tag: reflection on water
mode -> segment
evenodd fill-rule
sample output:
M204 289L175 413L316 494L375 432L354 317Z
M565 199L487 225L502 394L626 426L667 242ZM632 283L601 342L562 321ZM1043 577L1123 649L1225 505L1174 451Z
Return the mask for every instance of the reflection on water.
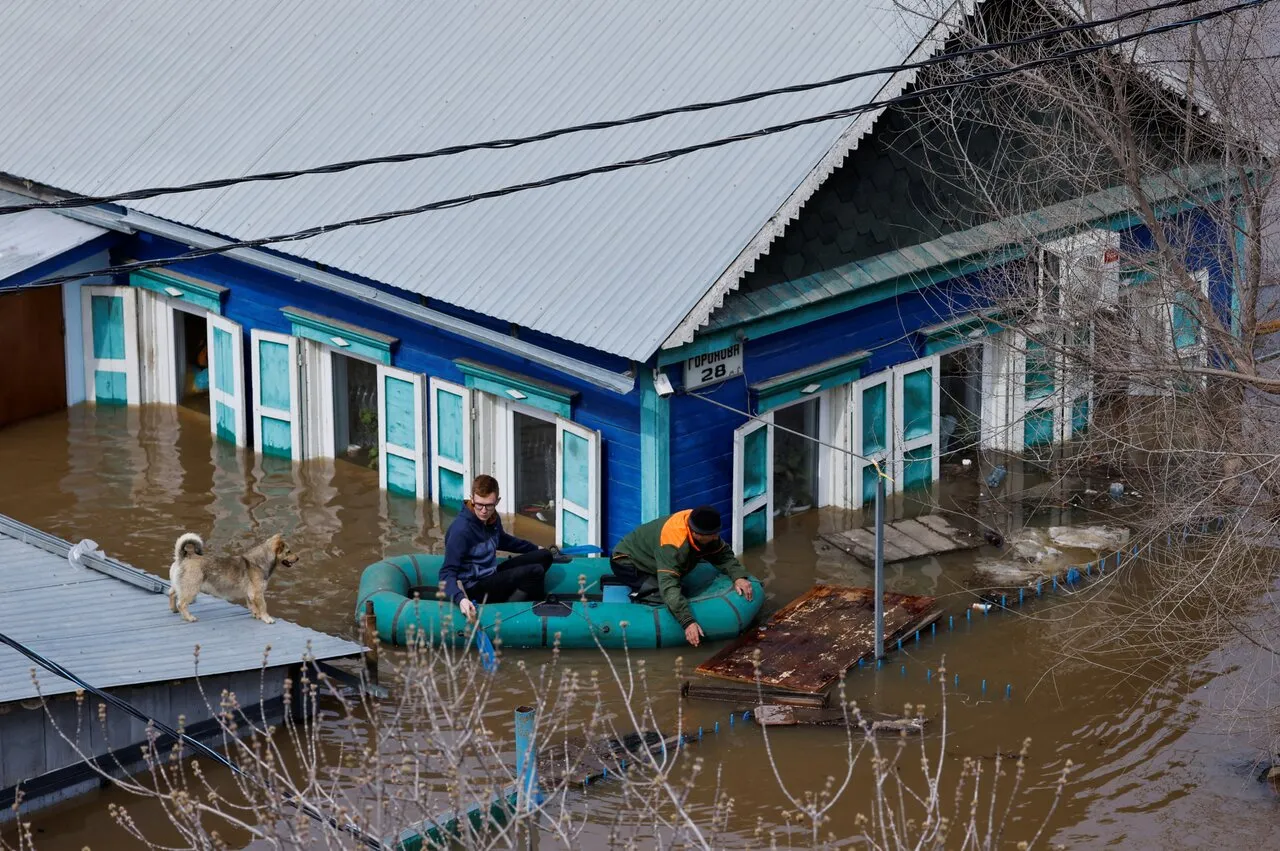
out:
M1067 758L1081 766L1051 821L1056 836L1087 848L1111 842L1140 847L1190 847L1213 842L1269 848L1275 803L1266 790L1245 777L1249 749L1219 735L1219 716L1208 709L1233 680L1204 672L1224 670L1232 661L1229 654L1205 662L1206 671L1169 672L1141 662L1105 671L1062 655L1082 629L1106 634L1108 621L1124 617L1125 603L1145 591L1139 578L1099 588L1086 608L1061 595L1008 615L967 620L963 586L973 554L962 554L888 566L890 589L942 597L957 626L910 642L881 669L857 670L849 676L849 694L866 708L896 712L906 702L938 706L937 669L947 655L949 756L981 758L1018 749L1025 736L1033 739L1027 794L1013 813L1017 824L1039 823L1050 807L1053 783ZM175 538L188 529L203 535L213 550L239 551L276 532L285 535L302 560L275 575L269 593L272 614L321 630L351 635L355 592L363 566L389 554L440 550L449 515L430 505L388 496L379 490L376 471L339 460L293 465L213 442L206 417L182 408L80 408L0 431L0 511L70 540L92 537L109 553L146 570L166 575ZM777 520L778 539L743 559L766 582L768 612L819 582L870 585L870 571L816 539L819 530L844 527L851 519L831 511L811 511ZM752 847L757 818L778 825L788 805L777 789L755 727L740 725L698 746L736 800L732 826L742 847ZM126 802L137 820L161 819L159 812L111 790L35 817L41 847L58 849L125 842L105 812L104 801ZM779 770L793 788L818 789L828 775L843 776L843 735L831 729L793 729L773 733ZM716 651L707 648L642 652L662 689L657 710L674 718L678 700L672 666L683 655L685 670ZM853 820L870 791L855 784L828 828L840 837L856 833ZM727 715L727 704L686 704L686 726L711 725ZM526 698L512 681L491 714L495 729L503 730L511 708ZM604 826L617 802L605 784L593 792L593 816ZM600 666L595 650L563 653L564 664L587 671ZM541 538L549 527L527 518L514 518L516 533ZM962 502L974 495L972 483L955 485L945 496ZM520 654L533 665L549 657L542 650ZM899 503L892 510L899 515L915 510ZM606 832L585 836L584 848Z

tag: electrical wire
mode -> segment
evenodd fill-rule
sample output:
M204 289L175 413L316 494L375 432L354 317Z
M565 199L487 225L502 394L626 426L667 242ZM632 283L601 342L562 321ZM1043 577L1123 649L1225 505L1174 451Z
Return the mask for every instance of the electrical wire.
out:
M195 750L227 768L239 776L256 784L256 780L229 759L203 743L148 715L117 696L91 685L59 664L45 657L21 642L0 632L0 642L12 648L36 664L99 698L106 703L154 727L169 736L190 746ZM387 846L380 840L370 836L355 825L339 823L334 817L323 814L310 805L286 798L285 802L297 807L308 816L360 839L369 848L383 849Z
M986 43L916 61L854 72L823 80L767 89L720 100L700 102L646 112L618 119L603 120L554 129L535 134L471 143L452 145L427 151L361 158L301 169L275 171L161 187L153 187L100 196L75 195L57 200L0 206L0 215L35 209L61 209L146 199L158 196L224 188L245 183L281 181L309 175L334 174L370 165L405 163L481 150L503 150L584 132L602 130L642 123L673 115L694 113L739 105L781 95L807 92L844 84L863 78L922 69L976 55L1032 44L1065 34L1108 26L1159 12L1196 4L1203 0L1167 0L1135 9L1106 18L1084 21L1040 31L1018 39Z
M89 278L157 268L237 250L305 240L346 228L370 225L429 212L460 207L484 200L575 181L591 176L670 161L697 152L789 131L801 127L850 117L980 82L1001 78L1061 61L1104 50L1148 36L1202 23L1231 13L1265 5L1274 0L1248 0L1223 8L1102 42L938 85L917 89L903 95L665 151L532 181L428 203L413 207L367 215L292 232L251 239L228 241L218 246L192 250L180 255L122 264L81 272L45 277L11 289L46 286Z

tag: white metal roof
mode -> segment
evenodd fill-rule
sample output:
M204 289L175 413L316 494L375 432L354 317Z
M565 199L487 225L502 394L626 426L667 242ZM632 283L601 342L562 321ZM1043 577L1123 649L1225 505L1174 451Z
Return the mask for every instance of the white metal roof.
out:
M0 516L0 631L21 642L95 686L105 688L260 669L268 645L270 666L294 664L306 658L322 660L361 653L360 645L280 620L268 625L252 618L245 608L202 594L190 609L199 621L188 623L169 611L164 580L115 561L89 557L99 569L70 565L66 553L71 545ZM75 691L75 684L38 668L39 691L32 679L34 663L8 646L0 645L0 703ZM199 671L194 650L199 645Z
M927 0L623 0L611 3L505 0L473 4L432 0L214 0L183 4L167 0L8 0L0 6L0 171L72 192L99 194L486 140L798 83L898 63L918 49L932 22L903 8L937 6ZM839 164L828 155L855 122L848 118L698 153L676 160L279 246L287 253L619 355L644 360L660 346L807 180ZM513 184L708 140L875 100L890 78L883 74L827 89L503 150L136 202L138 210L227 237L259 237Z
M31 210L20 213L0 217L0 282L85 243L107 232L102 228L69 219L46 210Z

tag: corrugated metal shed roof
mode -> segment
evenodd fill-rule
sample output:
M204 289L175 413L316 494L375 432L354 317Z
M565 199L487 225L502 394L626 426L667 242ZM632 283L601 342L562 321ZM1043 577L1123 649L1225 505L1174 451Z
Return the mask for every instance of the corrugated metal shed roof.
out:
M259 670L268 644L270 665L287 665L309 658L326 659L361 653L360 645L279 620L269 625L253 619L245 608L202 594L191 608L198 621L190 624L169 611L166 596L89 567L72 567L65 554L71 545L26 527L28 534L15 530L15 522L0 515L0 631L20 641L94 685L105 688L186 678L196 675L195 648L199 645L199 675ZM49 672L39 670L39 692L31 677L32 662L7 646L0 646L0 703L74 691L76 686ZM123 576L136 572L140 581L164 590L168 583L115 561L103 566Z
M100 193L301 166L505 137L897 64L917 47L931 26L906 8L921 0L664 0L453 3L401 0L359 5L348 0L211 0L196 4L156 0L83 0L74 4L10 0L0 7L0 99L10 120L0 123L0 171L77 193ZM853 123L844 119L694 154L673 161L283 245L284 252L636 360L651 355ZM871 101L890 78L883 74L827 89L503 150L136 202L136 209L224 236L257 237L508 185L708 140Z
M21 213L0 217L0 281L10 277L79 246L105 233L104 229L77 221L43 210L30 210Z

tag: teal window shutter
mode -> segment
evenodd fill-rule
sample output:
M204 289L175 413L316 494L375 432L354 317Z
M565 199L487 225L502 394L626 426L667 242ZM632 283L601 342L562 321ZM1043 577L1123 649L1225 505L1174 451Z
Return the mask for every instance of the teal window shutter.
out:
M859 350L752 385L751 390L756 395L758 412L763 413L815 395L828 389L852 383L861 377L861 366L870 356L871 352Z
M293 336L318 342L346 354L355 355L385 365L392 365L391 348L398 343L398 338L293 307L283 307L280 312L291 321Z
M465 359L458 359L453 362L464 375L466 387L544 410L566 419L571 419L572 405L578 394L571 390L512 372Z
M222 314L222 304L228 288L170 271L160 270L144 270L130 274L130 284L137 287L150 290L198 307L218 315Z

